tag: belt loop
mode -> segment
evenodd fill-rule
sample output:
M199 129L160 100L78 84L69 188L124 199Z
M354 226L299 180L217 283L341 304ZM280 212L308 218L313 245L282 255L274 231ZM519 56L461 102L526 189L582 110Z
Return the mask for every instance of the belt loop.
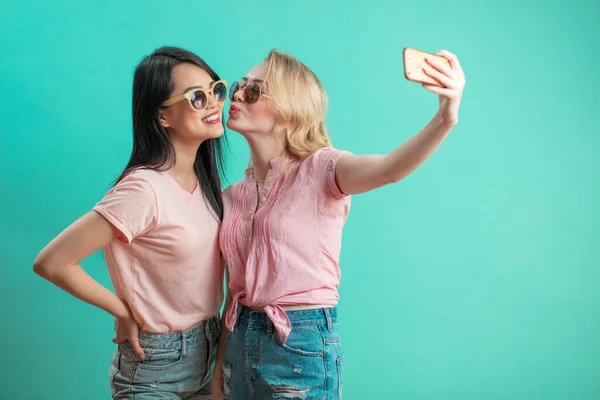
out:
M236 315L236 319L235 323L234 328L238 326L240 322L240 318L242 313L245 306L240 302L237 303Z
M329 332L332 332L332 325L331 316L329 308L323 308L324 313L326 321L326 325Z
M187 339L186 332L182 332L181 335L181 348L182 356L187 356L187 349L186 345Z
M273 334L274 326L271 320L267 316L266 320L267 330L267 335L270 336Z
M210 327L211 319L204 321L205 340L208 342L211 342L212 340L211 329Z

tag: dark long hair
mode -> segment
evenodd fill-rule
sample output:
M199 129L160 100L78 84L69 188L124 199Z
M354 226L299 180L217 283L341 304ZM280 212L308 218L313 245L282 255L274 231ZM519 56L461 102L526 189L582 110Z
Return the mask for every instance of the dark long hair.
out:
M175 151L166 131L159 122L158 113L161 103L168 99L173 89L172 71L178 64L189 63L196 65L206 71L214 81L221 79L206 62L192 52L176 47L163 47L156 50L140 62L135 71L133 85L132 115L133 119L133 147L130 159L125 169L116 181L117 183L135 169L142 168L164 171L173 166L175 162ZM221 221L223 214L223 209L220 174L224 172L223 144L220 138L204 140L197 152L194 169L200 183L200 187L216 218Z

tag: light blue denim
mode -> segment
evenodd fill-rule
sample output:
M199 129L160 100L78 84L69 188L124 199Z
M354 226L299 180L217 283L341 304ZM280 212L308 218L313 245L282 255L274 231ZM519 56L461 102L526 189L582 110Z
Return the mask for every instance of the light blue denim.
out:
M216 356L219 328L219 321L214 317L191 329L180 333L158 334L141 331L139 337L139 342L145 353L144 360L138 360L128 340L119 344L112 359L109 375L110 379L111 392L113 399L134 399L138 400L153 399L177 400L182 399L204 400L211 399L213 370Z
M342 398L343 371L343 358L341 341L338 333L337 308L292 311L286 312L292 324L292 330L286 343L282 344L279 336L264 312L255 312L239 303L236 326L228 340L226 356L223 366L224 393L226 399L237 400L258 400L263 399L338 400Z

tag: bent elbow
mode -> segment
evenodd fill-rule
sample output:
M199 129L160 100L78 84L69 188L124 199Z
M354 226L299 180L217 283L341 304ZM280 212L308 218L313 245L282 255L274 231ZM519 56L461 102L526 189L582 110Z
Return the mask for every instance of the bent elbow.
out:
M386 186L388 184L393 184L398 182L404 178L406 176L403 174L398 174L396 175L392 175L387 177L385 182Z
M51 280L55 268L53 268L52 263L45 257L39 255L34 262L33 267L33 271L38 275L48 280Z
M34 262L33 267L33 272L38 275L43 277L45 275L48 268L46 263L38 257Z
M385 178L385 184L393 184L398 182L405 178L413 172L415 170L408 170L404 169L401 171L399 171L395 173L386 175Z

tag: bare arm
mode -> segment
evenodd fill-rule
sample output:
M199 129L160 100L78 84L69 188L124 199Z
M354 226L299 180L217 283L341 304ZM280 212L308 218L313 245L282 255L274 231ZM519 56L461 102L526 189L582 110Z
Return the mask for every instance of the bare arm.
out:
M451 69L433 61L429 63L436 69L424 71L440 82L444 87L424 85L426 89L440 95L440 108L431 121L420 132L413 136L387 156L379 155L367 155L363 156L347 155L340 157L336 167L336 180L341 191L347 194L354 194L363 193L400 180L411 174L431 156L441 144L458 121L458 111L464 85L464 74L456 56L442 50L439 54L448 58L451 64Z
M105 246L115 239L116 233L111 224L96 212L90 212L79 219L60 234L43 249L37 257L34 264L34 271L39 275L80 299L104 310L118 318L122 318L128 316L128 311L121 301L115 294L91 278L78 264L82 260Z
M341 191L347 194L356 194L363 193L400 180L411 174L433 154L449 133L453 125L444 122L438 115L419 133L413 136L387 156L379 155L364 155L360 156L347 154L340 157L336 169L336 179Z
M33 270L39 275L76 297L106 311L121 321L124 329L132 329L133 319L128 308L113 292L101 285L87 274L78 263L93 253L99 250L116 238L117 233L111 224L99 214L93 211L79 219L61 233L42 250L35 260ZM138 332L131 332L124 335L131 341L137 354L143 358L143 353L137 344L137 337L133 338Z
M213 379L212 400L218 400L223 399L223 362L225 358L229 331L225 324L225 314L229 308L232 300L230 291L227 287L226 297L223 315L221 319L221 328L218 343L217 357L214 368ZM226 281L228 286L229 278L228 270L226 266L225 271Z

